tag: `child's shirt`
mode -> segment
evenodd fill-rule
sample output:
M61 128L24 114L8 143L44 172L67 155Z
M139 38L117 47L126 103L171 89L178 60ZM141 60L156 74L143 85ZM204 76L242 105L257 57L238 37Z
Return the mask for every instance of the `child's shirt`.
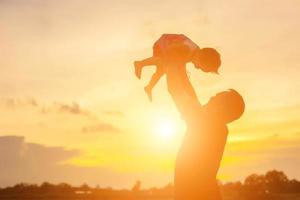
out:
M189 55L187 61L190 62L196 50L197 49L199 48L197 44L196 44L190 39L184 35L182 34L164 34L155 42L154 47L154 51L158 50L160 55L161 53L161 56L166 56L168 49L168 48L171 44L175 42L179 42L187 46L189 51L188 54Z

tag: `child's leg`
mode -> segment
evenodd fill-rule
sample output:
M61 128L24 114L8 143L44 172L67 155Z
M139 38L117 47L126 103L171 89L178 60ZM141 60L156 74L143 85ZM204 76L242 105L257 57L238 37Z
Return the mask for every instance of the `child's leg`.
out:
M153 74L149 83L144 89L148 96L150 101L152 101L152 90L157 83L163 75L164 74L164 70L162 65L157 65L157 68L155 73Z
M157 66L161 64L161 58L153 56L154 57L150 57L140 61L136 61L134 62L135 70L135 74L139 79L141 78L142 68L146 66L152 65L156 65Z

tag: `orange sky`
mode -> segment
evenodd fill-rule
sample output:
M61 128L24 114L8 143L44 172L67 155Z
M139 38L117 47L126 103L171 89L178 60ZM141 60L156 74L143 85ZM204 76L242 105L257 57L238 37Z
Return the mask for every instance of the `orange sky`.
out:
M53 182L67 182L78 184L85 182L95 185L119 187L129 187L139 178L145 186L164 185L172 181L175 157L184 131L184 126L167 92L165 80L160 81L154 92L154 102L150 105L143 91L143 87L147 82L154 70L154 66L145 70L141 82L134 77L132 64L135 59L141 59L151 55L153 42L163 33L184 33L201 47L213 47L218 49L222 56L222 64L219 75L206 74L194 69L192 65L188 64L192 82L202 103L206 102L215 93L232 87L240 92L245 99L247 108L243 118L230 125L230 135L219 176L223 181L240 179L252 172L262 172L274 168L285 171L289 177L300 178L299 166L300 136L300 103L299 64L300 4L298 0L288 0L283 2L267 0L259 1L248 0L242 1L189 0L184 2L171 0L151 1L124 0L120 1L64 0L59 1L43 0L11 0L0 2L0 110L2 114L0 121L0 159L5 161L0 174L0 184L9 185L19 182L40 182L46 180ZM166 125L171 129L169 135L162 132Z

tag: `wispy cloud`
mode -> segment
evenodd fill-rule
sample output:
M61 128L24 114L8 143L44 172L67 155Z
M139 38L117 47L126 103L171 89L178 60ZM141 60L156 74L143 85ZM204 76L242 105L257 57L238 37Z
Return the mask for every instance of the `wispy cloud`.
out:
M85 126L82 128L82 132L86 133L91 132L108 132L117 133L121 131L118 128L111 124L107 123L100 123L98 124L89 126Z
M32 107L32 108L37 110L44 114L53 113L63 114L78 115L85 116L91 118L96 118L96 114L95 114L87 109L82 108L79 103L75 102L73 102L70 104L59 102L55 102L49 105L46 105L40 102L34 98L3 98L1 99L0 100L0 105L3 106L8 109L21 109L25 107Z
M106 115L113 116L124 117L125 116L123 112L114 110L105 110L101 112Z
M30 106L34 107L38 107L39 105L36 99L32 98L4 98L0 100L1 104L7 108L12 109L16 109L22 107Z
M271 168L278 169L285 171L291 177L295 178L299 178L300 174L296 166L299 166L300 150L299 146L300 142L299 132L297 133L288 135L284 134L275 134L268 137L260 138L258 139L244 140L233 142L228 143L225 150L224 157L222 161L222 166L220 169L220 176L228 177L229 180L234 180L243 178L251 173L256 172L265 172ZM237 167L240 170L236 171Z
M0 107L4 108L7 112L21 110L20 114L23 114L23 109L27 110L24 112L32 112L36 113L39 119L42 115L48 115L60 116L64 117L64 123L72 122L72 120L83 120L82 123L92 123L85 126L78 124L77 130L86 133L96 132L99 133L107 132L114 133L120 132L119 128L113 124L109 122L104 122L101 118L101 121L98 117L98 115L103 115L103 117L115 118L124 117L123 112L115 110L104 110L96 112L82 107L79 103L75 102L75 101L69 104L60 102L55 102L51 104L46 104L39 102L34 98L2 98L0 101ZM39 125L47 123L52 123L50 122L39 123ZM49 118L45 117L44 120Z
M74 102L72 104L56 103L53 105L57 107L57 111L63 113L73 114L78 115L83 115L90 116L90 112L86 110L83 110L78 103Z

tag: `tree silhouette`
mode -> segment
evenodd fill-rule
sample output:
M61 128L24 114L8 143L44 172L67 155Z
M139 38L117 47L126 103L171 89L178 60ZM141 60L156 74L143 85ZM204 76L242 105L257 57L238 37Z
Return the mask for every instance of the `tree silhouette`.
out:
M84 184L79 187L72 186L66 183L52 184L48 182L45 182L40 185L35 184L21 183L17 184L12 187L0 188L0 199L70 199L118 199L122 200L135 199L159 199L164 200L173 198L174 185L170 183L165 186L160 188L154 187L147 189L141 189L141 181L136 181L131 190L115 190L111 188L102 188L98 186L94 188ZM300 197L296 192L300 194L300 182L294 179L290 180L288 178L282 171L272 170L264 174L252 174L245 178L244 182L230 182L223 184L219 183L223 193L224 199L237 200L273 200L282 199L295 200ZM77 193L78 190L84 193Z
M261 194L266 192L266 188L265 179L264 175L261 175L253 174L247 177L246 178L244 182L245 189L251 192L256 191L256 192Z
M276 193L283 192L287 189L286 187L289 180L288 179L286 175L281 171L272 170L272 171L267 172L265 176L265 181L267 188L269 192L274 192Z
M141 188L141 181L137 180L139 181L136 181L136 182L132 188L132 191L135 192L139 192Z

